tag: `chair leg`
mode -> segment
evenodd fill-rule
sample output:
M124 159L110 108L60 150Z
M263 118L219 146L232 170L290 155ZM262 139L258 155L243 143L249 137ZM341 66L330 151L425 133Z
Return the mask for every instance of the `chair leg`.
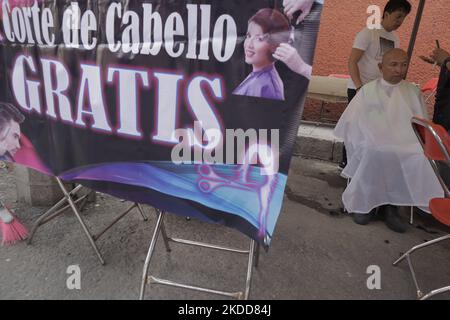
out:
M171 252L171 249L169 243L169 239L170 239L167 235L164 222L162 222L161 229L161 233L163 238L164 244L166 248L166 252Z
M172 238L168 237L165 226L164 221L162 221L161 224L161 233L166 250L166 252L171 252L171 248L170 247L169 242L171 239ZM161 211L158 209L154 208L155 211L158 219L159 216Z
M65 209L69 208L69 204L62 210L63 209L57 210L67 201L66 197L64 197L60 200L43 214L40 216L33 226L29 236L27 240L27 244L30 245L38 227L46 223L54 218L59 215L63 213ZM68 193L70 195L76 194L82 187L80 184L79 186L78 186ZM76 203L81 200L79 199L74 202Z
M60 187L71 208L82 227L91 245L99 259L101 264L104 265L105 263L103 258L99 251L99 250L95 242L86 225L81 217L75 204L71 197L69 192L66 189L62 182L59 178L55 178Z
M416 294L418 299L420 299L423 295L423 294L419 286L415 272L415 271L412 264L410 256L408 255L406 258L408 263L415 287L416 287Z
M350 183L351 179L349 178L346 179L347 186L347 188ZM346 210L345 205L343 205L343 207L344 213L348 213L347 208Z
M165 214L165 212L163 211L157 210L158 216L157 222L154 231L150 245L144 265L143 272L141 280L141 287L140 291L139 300L143 300L145 295L145 291L148 279L148 271L152 256L153 256L154 252L154 251L163 222Z
M410 224L413 225L414 213L414 208L412 205L410 208Z
M322 100L321 106L319 120L319 122L322 121L323 117L324 110L325 106L325 102L323 101Z
M414 268L411 261L410 254L411 254L416 251L432 245L436 244L445 240L450 239L450 234L449 234L442 237L429 241L426 242L422 244L415 246L402 255L402 256L393 263L394 266L397 266L400 262L406 258L416 289L417 298L421 299L423 298L423 294L421 290L420 289L414 269ZM432 295L439 293L441 292L437 292Z
M110 223L102 230L97 233L97 234L93 236L93 240L96 241L107 231L118 222L123 218L130 212L135 208L138 208L138 204L136 203L135 203L123 212Z
M257 242L255 252L255 262L254 264L255 268L258 268L260 255L260 246Z
M434 290L420 298L420 300L425 300L430 298L438 294L450 291L450 286L446 286L448 287L445 287Z
M137 203L136 204L136 205L142 217L145 222L148 221L148 217L146 216L142 207L141 204Z
M437 243L445 240L450 239L450 234L446 235L436 239L428 241L424 243L413 247L405 253L398 259L392 264L395 266L397 265L409 255L414 252L423 248L433 245Z
M251 281L252 277L253 267L253 262L255 255L255 250L257 245L255 241L251 240L249 252L248 268L247 271L246 284L244 296L244 300L248 300L250 292Z

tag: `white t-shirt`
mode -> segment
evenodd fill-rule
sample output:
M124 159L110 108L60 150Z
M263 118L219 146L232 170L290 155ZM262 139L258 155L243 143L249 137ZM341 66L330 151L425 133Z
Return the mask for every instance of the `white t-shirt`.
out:
M400 44L400 40L397 34L393 32L388 32L382 27L379 29L368 29L367 27L358 33L353 44L353 48L363 50L364 52L358 64L361 80L363 85L369 82L381 77L382 75L379 69L378 65L382 60L384 53L394 48L399 48ZM348 84L348 88L353 89L357 89L351 78Z

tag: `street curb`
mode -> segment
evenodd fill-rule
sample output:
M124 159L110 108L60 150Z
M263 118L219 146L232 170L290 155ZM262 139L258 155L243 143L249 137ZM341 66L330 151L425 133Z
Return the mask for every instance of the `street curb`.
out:
M343 142L337 139L333 135L333 127L309 124L302 124L299 129L299 133L298 133L294 148L294 154L300 156L316 159L338 163L342 161Z

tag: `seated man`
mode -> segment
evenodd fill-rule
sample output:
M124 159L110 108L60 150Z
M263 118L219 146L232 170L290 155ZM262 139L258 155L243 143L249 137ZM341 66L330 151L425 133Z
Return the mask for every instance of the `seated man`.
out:
M417 206L428 212L429 199L443 196L443 191L428 161L425 157L410 122L413 116L428 118L420 90L413 85L403 80L408 66L408 56L402 49L392 49L385 54L379 66L382 73L382 77L367 84L360 90L344 112L335 129L335 135L344 141L348 154L348 163L341 175L352 180L343 194L343 202L346 209L354 214L354 221L359 224L367 224L376 213L384 216L387 226L397 232L406 232L406 225L399 217L396 206Z

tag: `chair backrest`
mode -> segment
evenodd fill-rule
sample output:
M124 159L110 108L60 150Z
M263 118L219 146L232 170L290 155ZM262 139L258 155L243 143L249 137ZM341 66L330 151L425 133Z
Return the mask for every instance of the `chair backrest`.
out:
M425 155L428 159L436 161L441 161L446 162L450 167L450 136L443 127L428 120L418 117L413 117L411 121L414 130L424 150Z
M422 146L425 155L429 160L446 195L446 197L450 197L450 192L447 187L440 174L436 162L437 161L443 162L450 167L450 137L446 130L441 126L430 121L419 117L413 117L411 121L413 129L417 136L419 141Z
M421 91L424 93L429 91L434 92L437 90L437 86L438 84L439 78L431 78L421 86Z

